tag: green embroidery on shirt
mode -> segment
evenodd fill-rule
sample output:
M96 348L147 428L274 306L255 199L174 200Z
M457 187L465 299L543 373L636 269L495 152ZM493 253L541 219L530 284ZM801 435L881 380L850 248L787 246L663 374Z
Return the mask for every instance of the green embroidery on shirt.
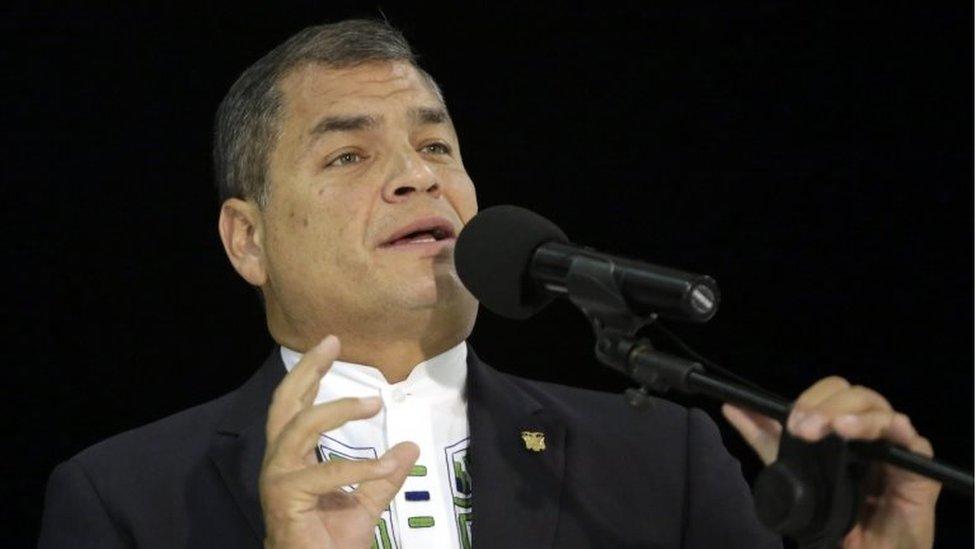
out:
M471 529L472 513L468 512L469 513L461 513L457 515L457 523L460 541L460 545L462 549L471 549L471 540L469 536Z
M470 456L468 452L469 439L465 439L446 448L445 449L451 486L452 500L454 507L455 523L458 534L459 544L462 549L470 549L472 541L471 536L471 527L473 518L472 507L472 480L469 472L470 468Z
M381 518L377 523L377 527L376 532L379 536L379 542L374 534L374 538L371 549L393 549L393 544L391 540L386 522L386 520Z
M430 516L418 516L414 517L408 517L408 526L412 528L426 528L434 526L434 517Z

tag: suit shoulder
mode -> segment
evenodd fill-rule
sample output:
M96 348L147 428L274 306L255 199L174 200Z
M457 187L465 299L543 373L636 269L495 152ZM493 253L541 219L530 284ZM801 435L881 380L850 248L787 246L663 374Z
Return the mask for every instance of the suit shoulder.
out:
M130 469L132 463L143 463L150 462L160 465L170 462L188 461L206 449L219 421L224 415L236 391L207 402L184 410L142 426L114 435L83 450L69 459L91 473L106 469Z

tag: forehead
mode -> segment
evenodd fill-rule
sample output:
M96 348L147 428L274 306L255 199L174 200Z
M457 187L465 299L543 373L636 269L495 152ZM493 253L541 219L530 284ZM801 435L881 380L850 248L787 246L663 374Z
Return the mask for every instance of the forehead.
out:
M421 106L440 106L441 102L424 77L410 63L399 61L371 62L345 68L334 68L316 63L308 63L290 72L280 83L287 120L293 124L307 127L324 115L330 114L391 113Z

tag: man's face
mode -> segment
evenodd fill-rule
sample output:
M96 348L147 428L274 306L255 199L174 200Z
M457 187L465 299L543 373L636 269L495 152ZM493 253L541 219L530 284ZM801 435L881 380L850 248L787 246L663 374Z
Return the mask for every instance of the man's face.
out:
M458 280L453 267L453 238L478 210L474 186L463 165L457 136L444 106L422 76L407 62L376 62L339 70L312 63L289 74L280 84L283 95L279 136L269 164L270 196L264 212L266 289L290 323L314 330L322 321L367 322L367 326L387 318L392 322L405 311L459 310L472 321L477 305Z

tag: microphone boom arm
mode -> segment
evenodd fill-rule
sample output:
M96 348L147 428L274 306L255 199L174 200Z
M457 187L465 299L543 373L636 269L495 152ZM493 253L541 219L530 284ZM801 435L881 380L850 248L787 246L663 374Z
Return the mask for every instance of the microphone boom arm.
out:
M762 471L754 486L755 503L761 520L773 530L796 539L802 547L834 547L853 526L862 500L870 461L882 461L939 481L948 489L973 497L973 474L884 441L846 441L832 435L815 444L792 437L784 428L777 461ZM596 337L595 354L599 361L638 382L642 388L626 393L632 404L642 409L649 403L647 389L662 393L672 389L689 394L698 394L751 409L785 424L792 407L790 400L711 375L700 363L656 351L647 338L637 338L637 331L657 319L657 313L638 313L630 308L623 295L613 261L604 258L579 255L572 259L564 278L566 297L581 309L591 322Z

